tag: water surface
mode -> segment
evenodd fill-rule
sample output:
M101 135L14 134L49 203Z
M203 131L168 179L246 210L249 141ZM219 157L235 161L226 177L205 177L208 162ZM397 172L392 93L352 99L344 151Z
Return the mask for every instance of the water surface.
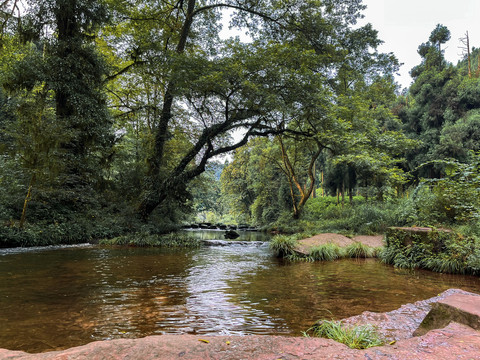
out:
M475 292L480 292L480 281L478 277L445 275L422 271L400 271L371 260L345 260L322 263L286 263L273 257L266 243L253 241L248 244L225 246L208 246L193 250L169 251L160 249L132 248L107 249L93 246L0 250L0 347L31 352L46 351L80 345L96 340L120 338L134 338L157 334L258 334L299 335L319 318L341 318L359 314L364 311L388 311L398 308L402 304L434 296L446 289L453 287Z

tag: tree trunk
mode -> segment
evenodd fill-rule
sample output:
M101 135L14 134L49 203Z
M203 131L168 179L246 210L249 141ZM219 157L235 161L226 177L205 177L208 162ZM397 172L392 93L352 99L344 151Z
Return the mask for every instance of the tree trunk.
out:
M174 101L174 95L177 85L172 79L167 85L163 100L163 105L159 122L156 128L153 155L149 158L148 165L148 176L150 180L143 193L143 197L137 211L145 222L149 216L157 206L163 202L167 196L166 193L167 190L159 186L162 182L161 175L161 169L164 158L164 153L165 145L169 137L168 130L172 114L172 109ZM179 54L184 53L192 24L196 0L188 0L186 15L181 31L179 40L175 51Z
M280 147L284 166L283 171L287 177L289 184L291 193L292 203L294 211L293 216L296 220L299 218L302 208L308 200L314 189L315 185L314 166L317 159L320 155L322 148L317 142L318 149L316 153L314 153L308 167L308 179L310 183L305 183L303 188L299 181L294 168L290 160L281 137L279 134L277 137ZM297 204L294 192L294 186L298 189L300 199Z
M37 174L33 173L32 177L31 177L27 193L25 198L21 216L19 226L19 228L23 228L24 224L26 220L26 213L28 204L31 198L32 189L35 183L36 179L36 175Z

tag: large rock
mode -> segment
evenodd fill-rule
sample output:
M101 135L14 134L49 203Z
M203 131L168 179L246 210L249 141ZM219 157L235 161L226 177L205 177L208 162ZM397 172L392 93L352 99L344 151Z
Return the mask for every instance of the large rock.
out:
M408 339L413 337L415 332L436 303L444 301L457 295L468 296L474 296L480 298L480 296L460 289L448 289L435 297L403 305L399 308L389 312L381 313L366 311L359 315L342 320L344 323L352 325L364 325L368 324L373 325L381 336L389 342ZM446 324L437 328L445 327Z
M235 239L239 237L240 236L236 231L232 230L228 230L226 231L225 232L224 237L227 239Z
M432 244L435 252L440 252L444 246L445 237L455 237L456 235L452 230L440 228L436 229L425 227L391 227L386 230L386 244L388 248L392 242L399 241L404 247L412 245L415 242L419 242L427 244Z
M395 359L399 360L478 359L480 352L480 334L473 329L461 324L452 323L443 329L433 330L423 336L399 341L394 344L362 350L354 350L332 340L313 338L270 336L211 336L173 335L151 336L140 339L122 339L92 343L66 350L35 354L0 349L0 359L31 360L87 360L122 359L149 360L153 359L166 360L180 359L181 360L273 360L277 359L288 360L348 359L357 360Z
M463 294L455 294L433 303L431 309L420 325L418 329L414 332L414 336L418 336L426 334L429 330L442 328L453 322L464 324L476 330L480 330L480 296Z

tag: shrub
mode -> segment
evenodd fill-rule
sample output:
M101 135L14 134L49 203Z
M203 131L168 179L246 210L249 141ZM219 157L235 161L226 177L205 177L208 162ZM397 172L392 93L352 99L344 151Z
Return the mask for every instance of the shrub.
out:
M411 233L398 229L390 229L387 233L387 245L379 254L380 259L385 263L390 264L400 268L423 268L437 272L448 273L465 273L478 274L480 269L480 247L478 241L471 237L466 237L452 231L433 230L425 233Z

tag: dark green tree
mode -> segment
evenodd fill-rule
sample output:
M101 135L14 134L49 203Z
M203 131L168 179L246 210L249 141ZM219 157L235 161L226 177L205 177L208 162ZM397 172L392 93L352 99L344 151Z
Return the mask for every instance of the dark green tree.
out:
M18 45L17 51L23 52L22 56L16 56L14 51L10 61L8 72L3 79L3 85L17 103L17 124L9 129L16 140L12 154L20 156L30 179L21 222L25 221L26 200L33 196L37 205L44 209L42 217L48 216L50 221L56 220L55 213L68 217L70 211L87 211L96 200L95 191L102 187L105 163L112 140L111 124L103 89L107 71L105 63L94 46L95 34L106 19L106 10L101 2L88 0L59 0L55 1L28 1L27 13L20 19L16 30L18 38L24 45ZM50 206L50 215L46 216L49 211L44 206ZM39 173L48 173L48 176L39 176Z

